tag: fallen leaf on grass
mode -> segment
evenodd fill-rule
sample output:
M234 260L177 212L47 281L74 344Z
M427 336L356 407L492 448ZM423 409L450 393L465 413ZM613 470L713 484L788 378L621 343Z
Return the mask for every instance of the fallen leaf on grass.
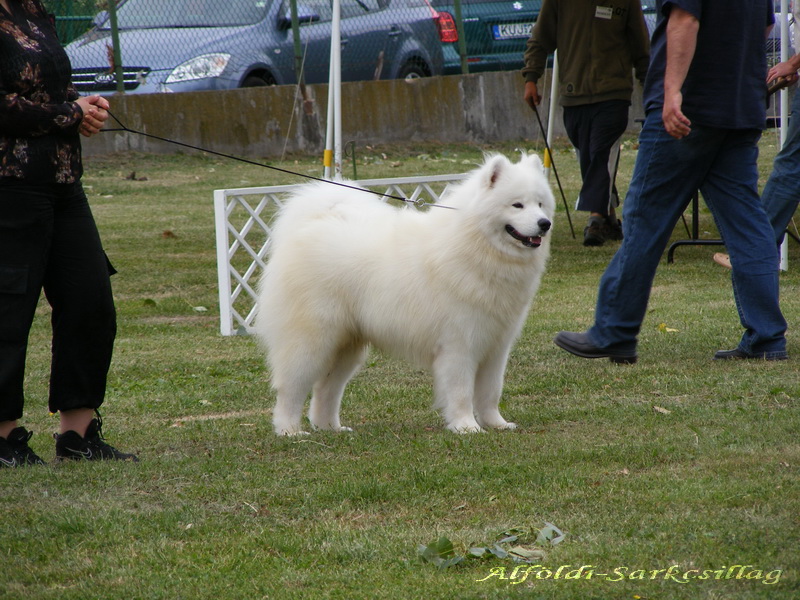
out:
M532 562L544 559L545 555L543 550L521 546L514 546L508 550L510 555L517 557L526 562Z
M539 531L536 542L539 545L544 545L548 543L551 545L556 545L565 539L565 533L563 532L557 527L551 523L545 522L545 527Z
M452 542L447 538L443 536L428 545L420 545L418 548L418 554L422 559L435 565L441 569L447 568L455 565L461 562L465 558L462 556L456 556Z

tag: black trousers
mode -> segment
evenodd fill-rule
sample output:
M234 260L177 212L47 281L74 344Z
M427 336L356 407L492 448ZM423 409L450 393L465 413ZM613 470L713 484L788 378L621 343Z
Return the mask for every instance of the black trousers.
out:
M16 420L22 416L24 401L23 384L29 333L42 289L52 309L52 357L50 379L49 408L51 412L80 408L98 408L103 402L116 331L116 314L109 277L114 271L107 259L85 194L80 184L33 185L4 178L0 180L0 421Z
M609 203L611 191L614 186L612 171L615 175L615 165L609 165L609 158L612 147L617 144L627 128L630 102L621 100L612 100L592 104L564 107L563 118L566 131L570 141L577 150L582 178L582 185L577 210L595 212L608 216L609 211Z

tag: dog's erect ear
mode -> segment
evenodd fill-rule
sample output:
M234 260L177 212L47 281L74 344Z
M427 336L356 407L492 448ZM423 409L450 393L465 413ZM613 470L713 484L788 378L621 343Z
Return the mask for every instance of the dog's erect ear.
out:
M539 172L544 172L544 166L538 154L534 153L528 154L524 152L521 156L520 163L524 164L528 168L535 169Z
M504 155L495 155L487 158L486 163L484 167L484 171L486 175L486 184L489 189L493 188L496 184L509 161Z

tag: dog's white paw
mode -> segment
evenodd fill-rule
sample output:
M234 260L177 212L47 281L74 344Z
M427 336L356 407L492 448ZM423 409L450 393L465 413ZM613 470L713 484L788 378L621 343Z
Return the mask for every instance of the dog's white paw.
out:
M341 425L335 426L325 425L327 426L321 426L313 425L314 431L330 431L338 433L345 433L355 431L351 428L346 426Z
M290 430L285 429L281 430L277 430L276 433L278 436L287 437L301 437L310 435L310 433L302 430Z
M355 431L351 428L346 426L340 426L336 427L315 428L315 430L326 431L331 431L337 433L346 433Z
M484 414L477 414L476 417L477 422L483 427L487 429L504 430L512 430L517 428L516 423L506 421L498 411L488 411Z
M503 424L492 426L493 429L502 430L513 430L517 428L518 427L516 423L510 422L504 422Z
M449 431L460 434L482 433L486 431L480 427L476 421L466 421L464 422L458 422L450 424L447 427Z

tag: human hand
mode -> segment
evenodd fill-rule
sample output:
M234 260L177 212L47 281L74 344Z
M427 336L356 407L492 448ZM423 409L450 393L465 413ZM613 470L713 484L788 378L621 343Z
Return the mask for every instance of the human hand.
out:
M798 80L798 76L796 67L792 63L791 61L784 61L775 65L769 69L766 80L768 84L775 79L780 78L784 78L786 82L784 87L790 85Z
M662 119L666 132L676 139L680 139L688 135L691 131L691 122L682 112L682 95L679 91L671 94L665 93L664 104L662 111Z
M76 101L83 112L83 118L79 127L79 132L84 136L89 137L99 132L102 128L109 115L107 110L110 105L106 99L97 95L82 97Z
M533 109L535 110L537 105L539 105L541 101L541 97L538 91L537 87L535 83L530 81L525 82L524 98L525 102Z

